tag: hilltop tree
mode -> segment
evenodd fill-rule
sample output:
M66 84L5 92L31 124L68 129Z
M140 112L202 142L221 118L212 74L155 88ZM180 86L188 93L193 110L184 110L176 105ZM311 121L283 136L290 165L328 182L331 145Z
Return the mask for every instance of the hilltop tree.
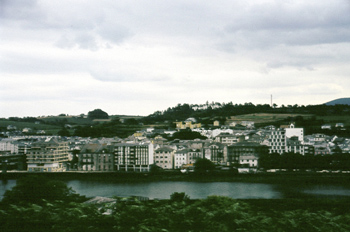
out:
M194 132L189 129L185 129L174 133L172 137L169 139L173 140L175 139L186 140L203 139L207 139L207 137L202 135L198 132Z
M203 173L213 171L215 168L215 164L213 163L209 160L205 158L198 158L194 164L194 171L197 173Z
M92 120L97 119L108 119L109 117L109 115L105 112L100 109L95 109L95 110L88 112L88 118Z
M56 133L60 136L70 136L70 133L67 128L64 127Z

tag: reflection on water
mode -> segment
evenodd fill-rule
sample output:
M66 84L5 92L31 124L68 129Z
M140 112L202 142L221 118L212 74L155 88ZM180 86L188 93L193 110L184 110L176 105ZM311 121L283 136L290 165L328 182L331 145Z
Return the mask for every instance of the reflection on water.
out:
M275 191L273 186L268 184L248 183L220 182L212 182L208 183L196 182L159 182L137 183L103 183L92 181L81 181L76 180L67 182L68 186L73 188L77 193L88 196L103 196L107 197L116 196L141 196L153 199L157 198L160 199L169 199L171 194L175 192L185 192L192 199L202 199L208 197L206 196L215 195L226 196L238 199L259 198L271 199L274 198L281 198L281 194L277 191Z
M138 196L147 197L151 199L169 199L171 194L175 192L184 192L192 199L203 199L212 195L226 196L237 199L253 199L257 198L264 199L279 199L289 197L296 198L305 196L305 194L310 196L339 197L350 197L350 188L340 186L328 185L296 186L285 184L274 185L272 184L234 182L196 182L174 181L147 182L145 183L119 183L104 181L76 180L65 181L67 185L80 194L88 197L99 196L109 197L116 196ZM16 185L16 180L8 180L4 181L0 181L0 200L6 191Z
M350 196L350 190L340 186L313 186L302 191L307 194L317 195L321 195L340 196Z
M16 180L1 180L0 183L0 199L2 199L4 194L7 191L5 190L9 190L16 185Z

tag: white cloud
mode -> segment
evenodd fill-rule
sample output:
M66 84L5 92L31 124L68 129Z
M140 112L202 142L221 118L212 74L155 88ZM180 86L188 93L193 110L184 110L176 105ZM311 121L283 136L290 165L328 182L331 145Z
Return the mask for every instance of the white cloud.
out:
M2 84L0 90L2 117L63 113L85 113L95 108L101 108L112 114L150 114L157 110L163 110L179 103L203 103L209 101L242 103L251 102L256 104L269 103L269 97L272 93L278 104L318 104L347 95L350 52L350 4L347 0L325 1L214 1L110 1L36 1L2 0L0 7L0 76Z

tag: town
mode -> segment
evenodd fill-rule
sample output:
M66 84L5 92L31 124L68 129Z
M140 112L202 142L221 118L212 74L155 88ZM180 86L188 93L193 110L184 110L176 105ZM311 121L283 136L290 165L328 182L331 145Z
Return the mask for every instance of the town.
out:
M151 172L155 170L170 171L178 171L184 173L194 172L197 160L209 160L212 165L212 169L218 171L232 171L238 173L251 173L288 171L339 172L346 173L350 172L350 163L349 159L350 147L350 138L320 133L305 135L304 128L296 127L294 122L277 127L272 125L257 128L254 121L233 121L222 126L220 121L215 120L210 128L206 128L194 118L190 117L183 121L173 122L175 128L161 129L151 127L135 132L125 138L111 137L93 138L89 137L46 135L41 130L35 135L25 135L32 128L22 128L21 131L13 125L8 125L0 141L0 155L2 172L65 172L69 171L90 172ZM346 130L343 122L333 124L322 125L320 129L326 131L332 127L340 131ZM177 133L192 134L198 137L193 139L169 139Z

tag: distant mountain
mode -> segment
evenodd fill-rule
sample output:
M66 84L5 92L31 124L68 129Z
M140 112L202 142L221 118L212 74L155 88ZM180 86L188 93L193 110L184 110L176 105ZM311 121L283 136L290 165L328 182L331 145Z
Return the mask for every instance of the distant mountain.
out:
M350 98L341 98L337 99L330 101L326 103L323 104L328 105L350 105Z

